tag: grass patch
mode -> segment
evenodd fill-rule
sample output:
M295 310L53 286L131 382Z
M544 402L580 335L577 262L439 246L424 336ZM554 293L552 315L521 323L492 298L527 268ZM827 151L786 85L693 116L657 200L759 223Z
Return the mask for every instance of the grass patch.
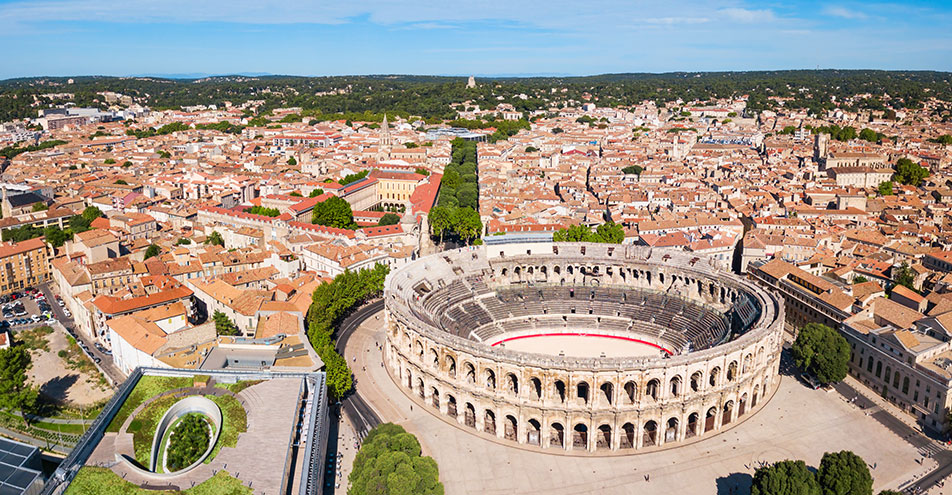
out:
M131 422L127 431L133 435L133 444L136 461L143 466L148 466L151 460L151 451L152 441L158 424L165 412L176 402L181 399L171 396L167 396L156 400L144 408Z
M162 393L173 389L190 387L192 383L191 377L173 377L151 376L146 375L141 377L133 390L122 405L117 413L106 429L107 432L118 432L124 422L138 406L147 400Z
M47 336L53 333L53 328L49 326L43 325L31 329L27 329L17 332L16 337L30 350L37 350L50 351Z
M263 380L240 380L235 383L230 384L224 383L215 383L215 387L226 389L236 394L240 392L245 389L263 382Z
M78 472L66 491L64 495L252 495L254 491L223 470L200 484L196 486L183 491L163 490L146 490L122 479L108 468L89 466L84 466Z
M222 412L222 428L218 441L210 454L204 462L207 463L214 459L222 447L236 447L239 434L247 431L247 414L243 407L238 400L231 396L215 396L207 395L205 397L215 402L220 408Z
M57 433L66 433L70 434L81 435L86 431L82 424L63 424L44 422L36 422L30 423L33 427L46 430Z

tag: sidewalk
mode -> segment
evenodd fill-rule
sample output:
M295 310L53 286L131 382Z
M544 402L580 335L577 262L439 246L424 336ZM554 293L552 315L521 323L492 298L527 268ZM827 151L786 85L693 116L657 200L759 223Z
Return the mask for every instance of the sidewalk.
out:
M354 447L356 439L356 435L353 427L350 423L346 414L341 414L340 425L338 431L338 452L343 454L340 471L342 473L340 478L336 478L336 471L335 474L335 483L339 482L339 486L334 490L335 495L346 495L348 487L348 480L357 451Z
M928 438L935 444L943 449L949 449L946 445L929 437L923 430L922 426L918 423L914 417L901 410L895 405L876 393L864 384L851 375L848 375L843 381L852 387L869 400L875 403L878 407Z

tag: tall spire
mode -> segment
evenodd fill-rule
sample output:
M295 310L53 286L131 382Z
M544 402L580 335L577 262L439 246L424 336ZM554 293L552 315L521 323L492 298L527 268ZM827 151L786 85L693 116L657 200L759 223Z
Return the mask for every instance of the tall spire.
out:
M388 123L387 114L385 113L381 126L380 137L380 147L387 147L391 146L391 137L389 131L389 125Z

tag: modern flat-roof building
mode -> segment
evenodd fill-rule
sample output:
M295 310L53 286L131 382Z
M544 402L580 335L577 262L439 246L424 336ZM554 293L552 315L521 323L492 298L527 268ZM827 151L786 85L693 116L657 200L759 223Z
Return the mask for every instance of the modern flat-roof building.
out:
M35 495L41 493L44 482L39 448L4 438L0 438L0 494L7 495Z
M137 487L183 490L204 484L210 494L225 479L262 493L316 495L323 492L328 432L328 400L324 373L277 373L262 371L231 371L136 368L104 408L67 458L61 463L43 489L42 494L91 495L110 493L120 488L132 491ZM191 466L174 471L158 467L155 462L138 463L131 427L141 410L122 409L126 401L158 409L157 413L162 419L154 434L159 438L168 438L162 433L174 423L176 415L193 412L237 431L237 439L229 442L213 434L208 451ZM141 382L151 395L145 398L136 390ZM152 444L153 437L141 441Z

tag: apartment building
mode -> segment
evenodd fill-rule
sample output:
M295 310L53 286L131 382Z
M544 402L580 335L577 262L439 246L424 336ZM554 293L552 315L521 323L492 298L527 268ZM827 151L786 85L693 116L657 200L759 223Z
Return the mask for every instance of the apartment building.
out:
M49 281L51 276L48 247L44 239L41 237L15 243L11 242L0 244L0 293L8 293L41 283Z

